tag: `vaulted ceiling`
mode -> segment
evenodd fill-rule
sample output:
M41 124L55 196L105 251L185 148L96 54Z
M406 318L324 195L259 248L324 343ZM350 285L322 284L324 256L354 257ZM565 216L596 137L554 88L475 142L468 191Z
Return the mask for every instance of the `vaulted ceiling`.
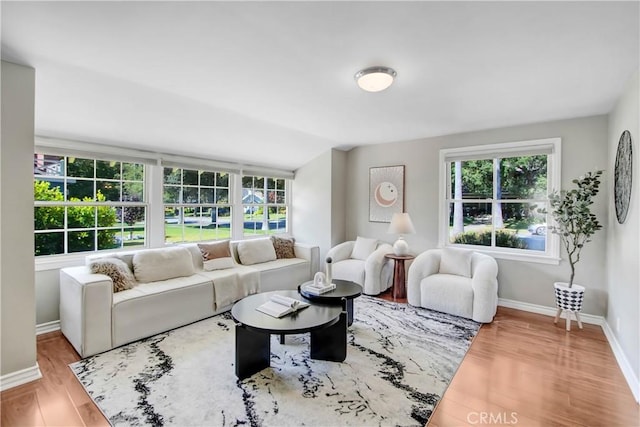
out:
M36 68L36 134L40 135L213 158L294 170L332 147L344 149L359 145L406 140L542 121L609 113L628 79L639 66L639 2L348 2L204 2L2 2L2 59ZM399 76L385 92L367 93L357 87L352 77L359 69L376 64L393 67Z

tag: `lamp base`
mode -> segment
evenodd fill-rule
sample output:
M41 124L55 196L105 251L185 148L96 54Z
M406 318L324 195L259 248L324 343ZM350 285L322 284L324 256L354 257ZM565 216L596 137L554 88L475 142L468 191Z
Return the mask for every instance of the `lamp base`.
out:
M399 237L396 241L393 246L393 250L394 254L400 256L404 256L408 254L409 252L409 247L407 242L401 237Z

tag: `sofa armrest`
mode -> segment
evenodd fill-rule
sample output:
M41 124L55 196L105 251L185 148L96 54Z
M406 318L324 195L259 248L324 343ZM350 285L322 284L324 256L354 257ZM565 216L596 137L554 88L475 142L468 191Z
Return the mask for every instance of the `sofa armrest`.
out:
M296 242L294 245L294 252L297 258L301 258L310 261L310 277L313 277L320 267L319 264L319 247L314 245L299 243Z
M330 249L329 250L326 255L327 257L331 257L333 263L349 259L353 251L354 246L356 241L346 241L335 246Z
M365 261L365 274L364 293L370 295L376 295L387 289L386 283L383 284L382 270L385 264L393 262L389 259L385 258L385 255L393 252L393 249L391 245L386 243L381 243L373 253L371 253Z
M498 269L497 262L492 257L484 255L480 257L474 262L472 274L472 286L474 294L473 301L473 320L483 323L490 323L496 314L498 285L497 280ZM480 254L474 254L475 257Z
M416 306L421 306L421 297L420 284L425 277L439 273L441 252L437 249L431 249L433 250L428 250L418 255L411 264L408 270L407 287L407 299L409 304Z
M60 270L60 326L62 332L82 358L112 349L112 311L113 283L110 277L100 274L92 274L87 266L64 268Z

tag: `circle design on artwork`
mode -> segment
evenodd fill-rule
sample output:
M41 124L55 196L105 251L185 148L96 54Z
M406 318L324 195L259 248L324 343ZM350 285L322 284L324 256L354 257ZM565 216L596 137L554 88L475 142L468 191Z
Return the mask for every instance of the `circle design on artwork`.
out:
M616 216L619 223L624 223L628 212L631 197L632 183L632 142L630 132L626 129L621 136L618 144L615 162L614 177L614 196Z
M393 183L386 181L379 183L375 190L374 196L376 203L382 207L388 207L393 206L396 202L398 198L398 191L396 187Z

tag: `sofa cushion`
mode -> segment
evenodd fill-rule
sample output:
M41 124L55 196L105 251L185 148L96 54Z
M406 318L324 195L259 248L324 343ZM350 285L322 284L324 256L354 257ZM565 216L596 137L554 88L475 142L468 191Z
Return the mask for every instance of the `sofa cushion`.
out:
M116 258L102 258L91 261L89 265L92 274L104 274L110 277L113 283L113 293L118 292L133 288L137 284L134 276L125 262Z
M470 278L463 277L459 275L443 274L434 274L423 279L420 284L420 306L426 308L467 318L472 318L473 312L473 301L474 295Z
M154 249L137 252L133 257L134 275L139 282L146 283L193 275L195 272L192 258L189 250L183 247L169 247L171 248Z
M451 274L466 277L471 277L471 260L473 253L473 251L465 249L444 247L442 250L441 260L440 261L439 272L443 274Z
M292 237L287 238L285 237L271 236L272 241L276 255L276 259L282 259L295 258L296 256L294 250L295 239Z
M271 239L257 239L253 240L245 240L238 243L237 250L240 262L244 265L251 265L276 260L276 253Z
M377 244L377 239L369 238L365 238L358 236L355 243L352 253L350 258L360 260L365 260L376 250Z
M232 268L236 267L235 262L232 257L224 257L222 258L212 259L203 262L203 269L206 271L223 270Z
M332 264L332 278L335 279L346 280L354 282L364 287L365 271L365 260L347 259Z
M288 259L281 259L253 265L248 267L259 272L260 281L259 286L260 292L266 292L276 290L295 290L301 284L312 279L310 272L310 263L308 260L299 258L290 258Z
M215 308L212 281L202 276L196 274L186 277L180 277L153 283L141 284L130 290L114 294L111 322L112 347L114 347L194 322L216 314Z

